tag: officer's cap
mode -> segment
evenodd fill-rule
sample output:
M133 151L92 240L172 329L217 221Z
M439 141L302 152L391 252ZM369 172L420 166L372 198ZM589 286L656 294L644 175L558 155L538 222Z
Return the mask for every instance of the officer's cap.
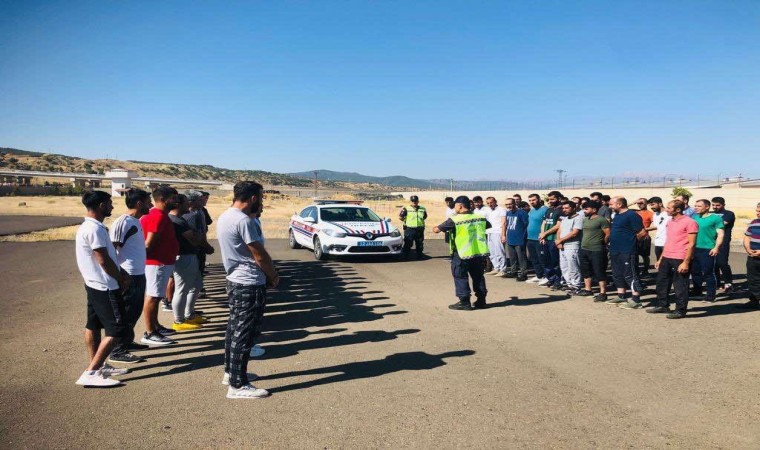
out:
M419 200L418 196L417 195L413 195L410 197L410 201L413 202L418 202Z

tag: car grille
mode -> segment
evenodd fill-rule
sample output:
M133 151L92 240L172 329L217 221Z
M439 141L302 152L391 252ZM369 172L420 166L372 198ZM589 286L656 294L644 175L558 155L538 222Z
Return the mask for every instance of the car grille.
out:
M389 247L385 246L375 246L363 247L353 246L349 248L348 253L379 253L390 252Z

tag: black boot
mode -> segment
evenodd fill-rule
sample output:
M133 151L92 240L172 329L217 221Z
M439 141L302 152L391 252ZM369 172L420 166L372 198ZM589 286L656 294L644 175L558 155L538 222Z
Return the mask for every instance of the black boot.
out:
M459 302L455 303L456 304L449 305L449 309L456 310L464 310L469 311L473 309L471 305L468 297L462 297Z
M487 305L485 297L478 297L476 301L472 304L473 309L486 309Z

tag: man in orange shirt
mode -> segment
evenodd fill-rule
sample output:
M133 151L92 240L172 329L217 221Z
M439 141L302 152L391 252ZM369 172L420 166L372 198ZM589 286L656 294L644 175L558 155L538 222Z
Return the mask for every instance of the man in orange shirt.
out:
M640 270L640 278L644 278L649 277L650 258L651 250L651 236L647 233L644 238L639 240L637 244L637 250L638 256L642 258L643 262L642 267ZM649 228L653 222L653 212L647 209L647 199L643 198L636 199L636 204L638 208L637 214L641 217L644 227Z

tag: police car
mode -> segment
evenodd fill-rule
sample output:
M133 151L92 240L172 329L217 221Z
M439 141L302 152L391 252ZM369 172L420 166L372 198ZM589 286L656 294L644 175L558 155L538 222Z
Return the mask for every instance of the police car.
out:
M358 201L316 200L313 204L306 207L300 213L292 215L289 226L289 245L292 250L305 247L313 250L316 260L323 260L329 255L343 256L360 255L400 255L403 245L402 233L397 228L391 225L389 219L381 217Z

